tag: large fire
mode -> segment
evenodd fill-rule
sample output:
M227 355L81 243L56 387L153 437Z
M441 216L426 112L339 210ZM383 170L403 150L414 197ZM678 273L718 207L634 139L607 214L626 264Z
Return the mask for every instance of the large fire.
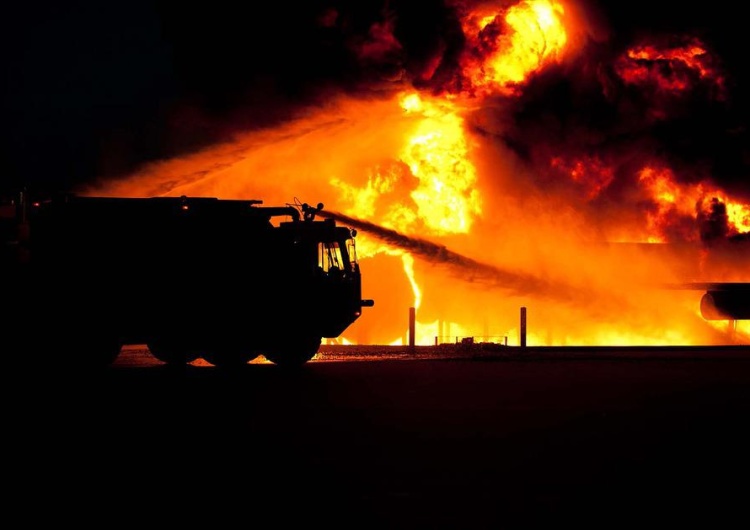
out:
M701 96L715 104L726 98L725 81L707 46L694 38L656 38L648 42L634 42L626 51L594 68L589 58L598 42L587 45L588 21L572 1L525 0L453 5L464 37L460 52L436 56L418 72L404 72L384 88L364 96L340 92L279 125L236 135L231 141L146 166L126 178L102 181L84 193L127 196L184 195L263 199L266 204L284 204L294 199L318 203L359 225L358 247L365 296L377 303L339 339L344 343L397 344L408 340L408 308L416 308L416 343L452 342L462 337L519 343L519 308L528 308L528 345L686 345L728 343L749 337L743 322L707 322L699 314L700 291L663 289L662 285L693 281L749 281L732 256L750 230L750 204L714 185L711 174L693 166L689 171L643 133L679 115L686 99ZM386 13L356 50L364 61L400 53L402 49ZM575 112L583 100L589 114Z

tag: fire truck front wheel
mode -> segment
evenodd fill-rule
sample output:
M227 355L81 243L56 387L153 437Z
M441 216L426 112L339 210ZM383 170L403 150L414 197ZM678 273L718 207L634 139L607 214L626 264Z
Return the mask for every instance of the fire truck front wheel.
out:
M318 337L308 337L288 340L282 343L276 344L267 348L264 353L267 360L279 366L286 368L292 368L301 366L312 359L318 351L321 345L322 339Z
M160 340L155 340L147 344L150 353L158 360L170 365L177 365L189 363L199 358L199 353L186 346L176 341Z

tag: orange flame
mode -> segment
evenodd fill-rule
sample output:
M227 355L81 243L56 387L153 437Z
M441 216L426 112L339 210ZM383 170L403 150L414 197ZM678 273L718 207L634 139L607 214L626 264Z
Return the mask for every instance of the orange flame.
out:
M604 163L599 157L594 156L570 161L565 160L560 155L552 159L551 163L552 167L559 169L570 177L574 181L580 184L587 199L594 199L614 181L614 172L612 168Z
M497 146L496 138L467 124L481 113L484 96L516 101L531 76L569 57L572 22L562 3L551 0L524 0L507 8L485 4L462 18L468 52L461 56L460 89L441 97L402 87L380 98L332 97L324 104L274 128L246 132L229 141L183 157L151 164L125 179L106 182L86 193L110 195L199 195L262 199L268 203L284 203L296 195L414 239L428 238L434 252L426 258L361 230L358 240L365 296L376 299L376 306L341 337L339 343L404 344L407 306L417 307L416 344L432 344L436 337L452 341L462 336L505 337L511 345L519 341L518 307L529 306L529 345L650 344L714 343L727 338L713 323L706 324L698 312L699 292L657 292L652 283L679 280L678 256L652 255L650 247L596 247L603 232L612 240L669 242L677 233L682 241L697 241L708 235L698 227L723 226L725 235L750 233L750 207L705 181L682 185L669 167L653 163L626 174L639 187L619 198L637 201L638 211L619 218L607 194L621 182L613 162L605 156L553 152L534 168L521 154ZM721 88L724 84L699 42L679 47L636 46L616 63L617 72L628 85L661 93L677 94L696 80ZM369 62L400 50L390 20L375 26L356 51ZM534 178L551 168L558 180L571 180L576 197L556 195ZM619 232L606 234L605 220ZM471 98L473 108L462 106Z
M464 32L471 45L472 53L466 56L463 67L464 76L470 80L470 92L475 95L487 95L497 93L511 95L519 90L518 85L526 80L529 75L538 71L546 65L560 60L567 41L567 34L564 24L565 9L561 3L549 0L524 0L506 9L489 6L480 7L473 11L462 21Z
M678 184L672 171L667 168L646 167L641 170L639 180L645 187L657 208L648 214L649 242L667 242L666 229L674 230L675 226L679 226L679 218L688 218L692 220L714 217L717 213L722 216L722 236L750 233L750 206L730 199L724 192L707 182L700 182L692 185ZM684 239L688 241L698 241L702 233L697 232L683 232ZM690 227L695 227L696 223L690 223Z
M661 89L667 91L683 91L691 86L691 75L697 75L699 79L708 79L718 87L723 87L724 80L710 63L711 59L705 46L697 38L690 38L687 43L675 45L642 44L629 49L626 53L616 64L616 68L619 74L627 83L634 84L654 83Z
M675 98L700 86L706 86L715 99L722 101L725 97L725 79L714 64L715 60L701 41L695 37L678 38L678 43L671 42L645 43L634 46L615 62L615 71L627 85L636 86L642 90L651 91L657 104L652 106L651 115L659 120L667 117L658 101L662 98Z

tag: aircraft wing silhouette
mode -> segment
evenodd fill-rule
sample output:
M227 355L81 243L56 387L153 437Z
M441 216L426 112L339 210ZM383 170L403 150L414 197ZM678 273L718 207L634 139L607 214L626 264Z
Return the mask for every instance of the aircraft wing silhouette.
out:
M684 282L686 283L670 284L666 288L676 289L699 290L705 291L700 302L701 315L707 320L745 320L750 319L750 283L744 282Z

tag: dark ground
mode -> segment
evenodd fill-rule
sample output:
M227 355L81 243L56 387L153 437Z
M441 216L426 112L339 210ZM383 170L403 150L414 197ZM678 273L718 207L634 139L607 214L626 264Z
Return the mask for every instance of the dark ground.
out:
M115 365L98 374L29 374L28 381L5 374L18 390L7 404L11 423L6 425L7 505L18 507L25 523L121 526L268 527L310 526L360 528L548 528L562 524L603 528L665 525L728 528L747 524L750 462L750 352L733 348L712 350L638 350L577 353L573 350L444 359L314 360L295 372L258 362L230 374L206 365L172 371L137 350L123 353Z

